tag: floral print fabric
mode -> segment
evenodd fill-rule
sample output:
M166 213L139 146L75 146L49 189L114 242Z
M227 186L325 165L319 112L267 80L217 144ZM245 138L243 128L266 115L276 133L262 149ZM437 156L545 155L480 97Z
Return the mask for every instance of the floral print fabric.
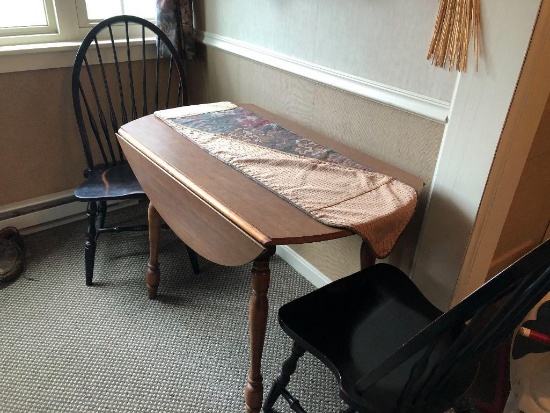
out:
M286 129L274 122L268 120L246 109L239 107L235 108L185 117L173 118L172 121L180 125L214 134L220 134L254 144L288 153L314 158L363 170L372 170L339 153L300 136Z
M157 0L157 25L168 37L172 42L178 51L182 59L192 60L195 55L195 48L193 18L193 5L192 0ZM163 57L169 55L164 49L164 45L160 45L160 52Z
M326 225L349 229L358 234L369 243L377 257L384 257L389 254L398 238L410 220L416 207L417 195L413 188L389 176L375 172L332 150L300 136L250 111L228 102L179 107L155 112L155 116L211 155L237 170Z

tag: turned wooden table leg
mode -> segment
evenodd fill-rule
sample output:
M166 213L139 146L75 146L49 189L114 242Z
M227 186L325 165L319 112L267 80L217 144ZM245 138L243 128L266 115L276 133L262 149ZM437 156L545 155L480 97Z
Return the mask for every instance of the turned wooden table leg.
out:
M149 234L150 256L146 273L146 279L148 295L149 299L153 299L157 296L157 292L160 279L160 271L158 257L158 249L160 237L160 232L162 223L162 219L152 203L149 203L148 214Z
M360 263L361 269L364 269L370 266L375 264L376 260L376 256L367 242L363 241L361 245L360 254Z
M252 294L249 305L250 353L250 367L245 388L245 405L247 413L258 413L261 409L263 398L263 378L261 374L261 361L265 337L268 312L268 300L267 295L270 279L270 273L269 262L270 258L275 252L275 247L268 247L253 263L251 278Z

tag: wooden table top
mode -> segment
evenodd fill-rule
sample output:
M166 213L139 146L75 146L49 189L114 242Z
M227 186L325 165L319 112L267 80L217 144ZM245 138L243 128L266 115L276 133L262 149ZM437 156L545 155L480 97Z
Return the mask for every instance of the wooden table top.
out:
M176 203L163 209L160 203L168 205L171 201L168 192L174 193L178 187L166 187L162 193L156 191L156 187L166 180L160 175L152 181L144 169L151 170L154 166L187 190L195 197L249 237L261 248L267 246L305 243L329 240L352 235L349 230L326 226L231 167L218 160L178 133L152 114L123 125L118 133L119 140L132 167L144 189L171 228L175 222L170 222L165 215L173 215L176 221ZM256 106L240 104L245 108L279 124L297 134L337 151L350 158L377 171L394 177L412 186L419 191L423 184L419 178L319 134ZM185 227L177 234L189 245L206 258L212 259L191 239L196 229ZM203 219L206 226L210 223L197 212L190 219ZM229 264L214 257L213 261L229 265L240 265L236 263Z

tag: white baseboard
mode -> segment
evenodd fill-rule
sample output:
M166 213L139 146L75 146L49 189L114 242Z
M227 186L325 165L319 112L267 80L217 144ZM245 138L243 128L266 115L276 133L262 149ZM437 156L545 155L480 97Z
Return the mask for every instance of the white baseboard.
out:
M319 288L332 282L332 280L322 272L319 270L288 246L277 246L276 253L291 266L301 275L316 287Z

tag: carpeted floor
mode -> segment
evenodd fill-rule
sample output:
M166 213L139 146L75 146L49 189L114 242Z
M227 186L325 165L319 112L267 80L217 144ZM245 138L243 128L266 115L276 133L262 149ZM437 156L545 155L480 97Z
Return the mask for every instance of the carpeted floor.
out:
M0 413L37 412L217 412L243 412L243 391L248 365L248 310L250 266L224 268L200 258L201 274L193 275L184 246L171 231L163 231L161 241L161 286L157 300L147 300L144 273L148 255L148 246L146 233L102 234L97 252L94 287L85 287L83 249L86 224L84 220L26 236L29 255L26 272L14 282L0 285ZM278 325L275 314L281 305L312 290L313 286L275 255L272 261L272 275L269 295L270 309L262 369L266 393L282 362L290 353L291 342ZM338 412L343 406L338 396L336 380L320 362L307 354L300 362L289 388L310 412ZM145 221L145 205L139 205L110 213L109 219L128 222ZM478 400L491 399L493 393L481 386L482 391L476 390ZM276 406L281 413L290 411L281 398Z
M83 253L85 221L80 221L26 236L29 253L27 268L23 275L11 284L0 286L0 412L243 412L243 391L248 365L248 331L247 326L250 266L236 268L219 266L201 259L201 274L194 275L182 243L169 231L163 231L161 259L162 278L158 300L147 300L144 271L148 255L146 233L102 235L98 249L93 287L85 287ZM282 362L290 353L290 341L277 324L276 311L282 304L310 291L314 288L281 259L273 257L270 293L270 310L262 370L267 391ZM338 398L336 382L327 369L308 354L303 360L291 385L305 406L310 406L312 411L337 411L342 406ZM143 205L112 212L112 217L131 219L144 212ZM289 409L279 401L282 412Z

